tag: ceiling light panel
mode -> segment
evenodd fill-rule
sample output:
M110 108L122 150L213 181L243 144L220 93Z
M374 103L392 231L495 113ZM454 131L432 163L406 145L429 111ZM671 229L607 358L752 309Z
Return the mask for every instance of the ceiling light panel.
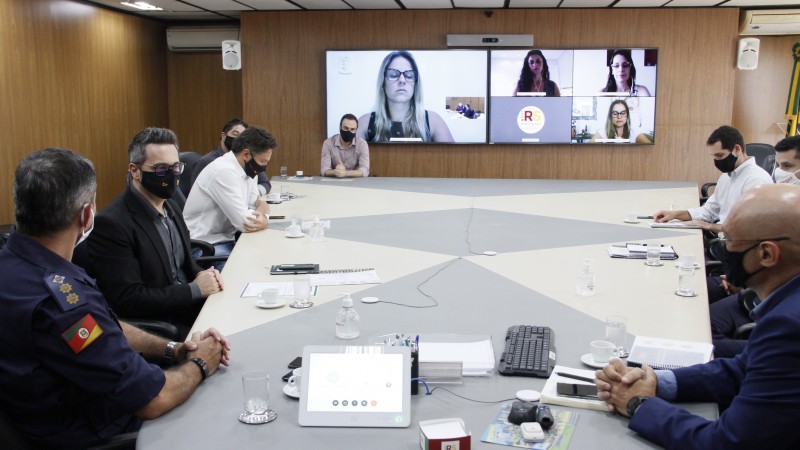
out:
M450 0L399 0L406 8L411 9L451 9L452 7Z
M557 7L561 0L511 0L509 4L509 8L552 8Z
M454 0L455 7L460 8L503 8L504 6L505 0Z
M347 4L348 3L357 9L399 9L400 7L395 0L347 0Z
M564 0L559 7L564 8L603 8L607 7L612 4L614 0Z
M351 10L350 6L341 0L292 0L297 4L304 8L311 10L331 10L346 9Z

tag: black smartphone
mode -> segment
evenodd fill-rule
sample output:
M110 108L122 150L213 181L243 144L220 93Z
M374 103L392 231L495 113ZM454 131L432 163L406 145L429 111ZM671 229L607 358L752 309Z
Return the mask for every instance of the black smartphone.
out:
M271 220L276 219L274 220L281 219L285 219L286 216L284 215L270 215L269 218Z
M293 375L294 370L291 370L282 377L282 379L284 382L288 382L289 378Z
M314 264L282 264L278 266L281 271L303 271L314 270L317 266Z
M302 357L299 356L294 359L288 364L288 368L293 369L300 367L301 367L302 363Z

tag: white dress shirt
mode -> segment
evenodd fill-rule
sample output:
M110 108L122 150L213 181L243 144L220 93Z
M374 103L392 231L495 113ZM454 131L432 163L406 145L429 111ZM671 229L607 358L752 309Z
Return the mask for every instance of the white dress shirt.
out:
M756 164L754 157L751 157L729 174L723 173L718 180L714 192L702 207L687 209L693 220L712 222L718 221L723 224L732 207L747 190L762 184L769 184L773 183L771 176L762 168Z
M252 216L258 196L257 182L255 178L248 177L233 152L228 152L205 167L197 178L187 199L183 213L191 238L205 241L214 244L234 240L234 235L237 230L243 233L245 221Z

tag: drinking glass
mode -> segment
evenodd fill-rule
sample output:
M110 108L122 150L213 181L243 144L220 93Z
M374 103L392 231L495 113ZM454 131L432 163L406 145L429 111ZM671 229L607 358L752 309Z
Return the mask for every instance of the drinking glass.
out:
M663 264L660 259L661 253L661 245L660 241L655 240L651 240L647 242L647 248L646 259L645 264L649 266L662 266Z
M277 416L276 412L269 409L269 374L265 371L248 371L242 375L244 406L244 412L239 416L239 420L246 423L253 424L266 423L274 420Z
M695 269L693 265L680 265L678 268L679 275L678 276L678 287L675 293L680 296L687 297L692 297L697 295L694 289L694 273Z
M288 170L287 166L281 166L280 169L280 178L283 179L287 179L288 177Z
M311 292L310 277L308 274L299 274L294 276L293 284L294 292L294 301L289 306L293 308L303 309L313 306L313 302L310 301L310 290Z
M629 356L626 347L627 325L627 317L616 315L611 315L606 318L605 323L605 339L614 344L614 356L622 358Z

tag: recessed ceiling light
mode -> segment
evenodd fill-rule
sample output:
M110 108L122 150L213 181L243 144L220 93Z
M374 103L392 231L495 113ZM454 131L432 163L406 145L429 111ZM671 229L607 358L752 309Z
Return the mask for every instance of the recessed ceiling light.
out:
M127 6L132 7L137 9L155 11L164 9L141 1L137 1L135 2L121 2L121 4Z

